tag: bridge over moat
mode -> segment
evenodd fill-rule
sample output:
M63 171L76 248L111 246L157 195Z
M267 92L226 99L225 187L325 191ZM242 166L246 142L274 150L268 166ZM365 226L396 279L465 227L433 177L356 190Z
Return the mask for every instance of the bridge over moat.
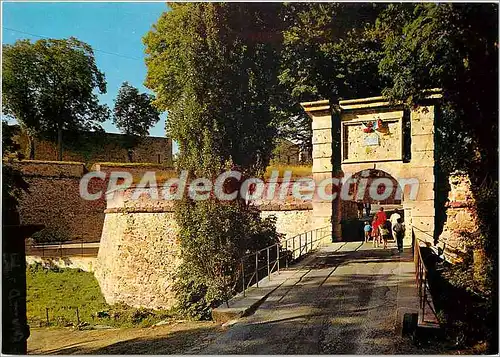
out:
M261 284L260 289L270 291L262 301L256 303L258 294L247 294L246 303L255 304L254 312L246 316L229 322L230 328L205 348L195 353L210 354L358 354L433 353L415 347L410 340L402 337L403 314L418 311L419 304L415 282L413 256L409 248L402 254L398 253L393 243L387 250L372 248L371 244L356 242L337 242L323 247L292 268L273 274L268 284ZM229 310L223 305L220 310ZM240 306L246 301L240 301Z

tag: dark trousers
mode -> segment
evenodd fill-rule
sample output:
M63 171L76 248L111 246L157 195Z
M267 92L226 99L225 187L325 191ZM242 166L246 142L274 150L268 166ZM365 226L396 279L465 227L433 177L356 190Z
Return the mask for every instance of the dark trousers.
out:
M396 233L396 238L397 242L398 250L403 250L403 233Z

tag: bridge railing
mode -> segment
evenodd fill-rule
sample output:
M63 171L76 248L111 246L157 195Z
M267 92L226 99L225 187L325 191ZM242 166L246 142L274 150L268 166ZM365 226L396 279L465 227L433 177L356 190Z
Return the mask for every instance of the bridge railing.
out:
M278 273L282 267L286 268L292 263L296 261L319 246L320 242L331 234L331 227L327 226L305 232L295 236L243 256L240 263L240 289L244 297L247 289L252 285L259 286L259 279L267 277L270 281L273 271Z
M61 258L70 256L93 257L97 256L100 241L91 242L75 241L66 241L64 242L51 242L43 243L27 242L25 251L27 256L35 256L56 258L57 257Z
M415 239L413 248L414 252L414 257L416 280L418 292L419 300L419 316L420 322L426 324L435 325L438 320L436 312L432 301L432 297L430 292L429 279L429 273L424 261L420 247L419 242L428 243L424 241L419 239ZM430 309L433 317L431 320L426 319L426 309Z

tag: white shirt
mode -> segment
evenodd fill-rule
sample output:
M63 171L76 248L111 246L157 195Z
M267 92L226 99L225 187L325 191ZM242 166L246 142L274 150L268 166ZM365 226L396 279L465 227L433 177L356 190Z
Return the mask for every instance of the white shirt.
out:
M401 215L398 213L394 213L390 216L390 220L392 227L397 223L397 220L401 218Z

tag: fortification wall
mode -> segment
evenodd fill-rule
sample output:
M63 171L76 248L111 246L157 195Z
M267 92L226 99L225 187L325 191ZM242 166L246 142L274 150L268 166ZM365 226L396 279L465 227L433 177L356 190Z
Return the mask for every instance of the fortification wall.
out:
M106 202L104 194L97 200L91 201L83 199L80 195L79 188L81 178L87 171L83 162L68 162L23 160L5 163L20 171L29 188L27 192L22 192L19 201L19 211L21 224L43 224L49 230L64 238L74 241L96 242L100 240L105 216ZM112 171L122 171L129 172L137 179L144 171L154 171L161 175L167 174L170 170L160 165L119 166L103 165L96 164L92 166L108 174ZM88 189L89 193L105 192L109 181L94 178L89 181Z
M115 191L112 199L108 201L99 251L96 263L95 274L107 303L123 302L134 307L168 308L176 304L175 295L172 286L177 269L181 261L180 250L177 238L178 229L174 217L172 201L154 200L147 193L143 193L138 200L132 200L133 189ZM311 229L312 208L309 202L294 202L289 198L284 202L270 200L257 203L262 210L262 217L273 215L277 218L276 229L288 238Z
M130 144L126 136L122 134L95 132L81 132L77 134L63 132L63 161L83 162L89 164L97 162L130 162L127 148ZM137 140L133 148L132 158L134 162L147 163L172 164L172 142L170 138L160 137L146 137ZM35 160L57 160L58 153L56 143L53 141L35 138L34 142L35 150ZM29 142L26 135L19 131L12 138L21 146L21 151L28 159L29 151Z
M478 220L477 213L475 209L475 201L470 188L471 183L468 175L461 173L453 173L449 178L450 190L448 194L448 200L446 203L446 220L444 224L443 230L439 237L438 246L442 248L450 260L457 261L461 259L460 255L466 251L467 240L467 236L478 232Z
M130 213L110 213L106 214L99 252L96 263L95 275L99 283L103 294L107 302L111 304L122 302L135 307L143 306L150 308L168 308L175 304L175 295L172 289L175 273L180 261L180 253L177 238L177 227L172 212L152 213L132 212Z

